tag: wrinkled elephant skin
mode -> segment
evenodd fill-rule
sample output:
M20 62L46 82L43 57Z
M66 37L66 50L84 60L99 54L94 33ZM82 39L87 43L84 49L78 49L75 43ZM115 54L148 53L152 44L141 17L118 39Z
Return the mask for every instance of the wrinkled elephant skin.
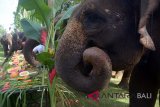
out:
M117 71L120 70L125 70L129 68L133 68L129 90L130 90L130 107L153 107L157 94L160 84L159 78L160 74L158 71L160 71L160 52L160 14L158 13L160 10L160 6L154 13L151 22L150 19L146 29L150 29L148 33L154 33L151 35L151 40L153 40L155 47L155 51L148 50L142 45L140 35L138 32L140 15L140 0L86 0L81 3L73 13L63 34L59 42L58 48L56 54L56 62L55 64L57 72L62 79L70 86L77 90L82 92L89 93L99 90L103 89L105 85L108 85L109 80L111 76L111 70ZM146 93L148 92L152 93L152 96L149 100L145 99L139 99L136 96L138 92Z
M127 0L125 3L120 0L119 1L115 0L110 1L108 0L87 0L79 6L74 12L59 43L58 49L56 53L56 67L57 71L64 81L72 87L78 90L86 93L90 93L94 91L102 89L106 80L110 79L110 75L108 75L104 78L100 78L89 74L96 74L102 75L101 68L104 61L101 62L98 67L94 67L94 63L93 62L96 58L90 54L91 58L87 60L91 64L86 64L85 58L82 57L86 49L92 47L97 47L105 53L107 57L106 63L111 58L112 65L114 70L121 70L127 67L135 64L139 61L141 54L143 48L139 41L139 36L137 32L136 26L138 26L138 21L135 25L135 13L132 2ZM106 70L106 74L110 74L110 70ZM98 60L101 60L101 57L97 57ZM95 52L96 55L100 54ZM109 67L105 69L110 69ZM114 7L111 5L115 5ZM102 82L102 84L99 83Z

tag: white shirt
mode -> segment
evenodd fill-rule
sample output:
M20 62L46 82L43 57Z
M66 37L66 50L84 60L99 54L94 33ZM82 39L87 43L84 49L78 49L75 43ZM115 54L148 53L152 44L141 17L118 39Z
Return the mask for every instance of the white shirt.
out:
M33 50L34 53L40 53L44 52L45 48L45 46L40 44L41 45L36 46Z

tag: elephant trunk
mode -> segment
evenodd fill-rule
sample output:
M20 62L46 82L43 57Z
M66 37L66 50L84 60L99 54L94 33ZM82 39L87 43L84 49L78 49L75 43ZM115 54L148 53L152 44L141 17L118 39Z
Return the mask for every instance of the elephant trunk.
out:
M90 93L103 88L106 84L108 85L111 75L112 68L110 59L106 53L102 50L96 47L93 47L86 49L86 44L87 44L86 40L86 36L82 28L82 26L79 22L74 19L72 19L67 26L67 27L60 41L59 40L59 45L56 54L56 68L57 72L62 79L66 83L70 86L78 91L80 91L86 93ZM88 65L91 65L91 69L87 69L90 67L84 68ZM84 73L88 73L88 75L84 75ZM89 72L87 71L90 70Z

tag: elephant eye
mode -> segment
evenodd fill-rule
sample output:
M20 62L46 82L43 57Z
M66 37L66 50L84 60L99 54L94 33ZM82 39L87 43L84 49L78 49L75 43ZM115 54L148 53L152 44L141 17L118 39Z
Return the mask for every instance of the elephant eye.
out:
M96 13L90 12L92 13L86 13L85 17L85 21L87 21L89 23L95 23L104 21L104 20L101 16Z
M97 29L98 31L98 28L102 27L102 26L105 22L106 21L104 17L100 14L97 12L86 12L84 16L84 19L83 24L85 28L85 29L90 31L91 30L96 30Z

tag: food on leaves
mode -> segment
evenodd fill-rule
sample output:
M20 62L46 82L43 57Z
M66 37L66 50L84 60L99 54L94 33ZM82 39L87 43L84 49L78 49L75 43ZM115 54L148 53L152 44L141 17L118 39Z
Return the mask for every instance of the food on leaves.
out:
M29 74L29 72L27 71L23 71L19 73L19 76L28 76Z
M11 71L10 78L16 78L17 77L19 73L16 71L12 72Z

